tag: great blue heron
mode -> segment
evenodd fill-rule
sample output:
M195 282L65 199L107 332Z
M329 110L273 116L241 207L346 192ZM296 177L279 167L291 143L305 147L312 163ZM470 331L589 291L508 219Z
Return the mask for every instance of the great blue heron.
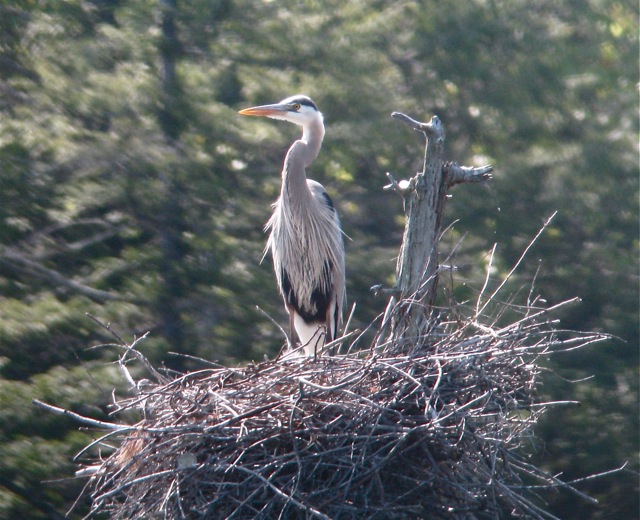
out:
M271 231L264 253L270 249L278 285L289 315L290 329L292 337L294 327L306 355L314 355L318 348L335 339L342 320L342 309L345 296L345 269L343 241L339 218L331 200L321 184L306 177L306 169L318 155L325 132L322 114L310 98L303 95L295 95L275 104L258 106L241 110L239 114L251 116L262 116L291 122L303 127L303 137L292 144L286 155L282 172L282 183L280 196L273 205L274 212L264 229Z

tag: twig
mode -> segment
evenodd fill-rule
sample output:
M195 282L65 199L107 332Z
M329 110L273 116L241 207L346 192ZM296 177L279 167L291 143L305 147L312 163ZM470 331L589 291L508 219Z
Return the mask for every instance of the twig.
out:
M530 242L525 249L515 264L505 278L498 287L492 294L487 301L480 310L480 313L482 313L490 301L492 301L495 297L505 285L517 269L521 263L528 252L537 240L550 224L552 219L554 218L558 211L555 211L547 220L542 227L535 236Z
M89 418L76 413L69 410L45 403L37 399L33 399L32 403L37 406L55 414L64 415L71 418L76 421L93 427L123 432L132 431L132 427L114 423L107 422Z

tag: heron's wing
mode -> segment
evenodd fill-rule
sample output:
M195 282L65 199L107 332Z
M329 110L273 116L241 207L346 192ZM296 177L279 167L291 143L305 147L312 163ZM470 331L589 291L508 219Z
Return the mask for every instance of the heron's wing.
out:
M307 179L307 184L313 198L329 209L335 214L335 208L332 200L322 185L318 182L311 179Z
M346 296L345 275L345 260L344 245L339 217L331 199L322 185L314 180L308 179L307 184L313 197L317 202L331 232L326 236L330 236L331 242L328 246L328 261L329 270L328 274L332 288L331 301L327 302L325 321L328 329L331 333L330 339L334 339L342 320L342 310Z
M335 212L335 208L332 200L326 191L323 190L322 194L320 196L324 201L328 208L329 208L334 212Z
M311 293L308 301L300 301L298 298L288 272L283 268L281 274L282 294L286 303L298 313L305 322L310 323L324 323L328 314L329 314L333 296L333 288L334 286L332 278L333 270L331 264L327 261L324 266L321 276L322 280L316 280L317 284L313 289Z

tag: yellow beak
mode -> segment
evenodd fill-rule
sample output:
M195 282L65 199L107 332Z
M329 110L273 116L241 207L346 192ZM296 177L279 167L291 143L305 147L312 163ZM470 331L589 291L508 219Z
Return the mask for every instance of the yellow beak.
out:
M288 110L286 106L278 104L271 104L269 105L263 105L244 109L239 111L239 114L249 116L265 116L267 117L280 115L287 112Z

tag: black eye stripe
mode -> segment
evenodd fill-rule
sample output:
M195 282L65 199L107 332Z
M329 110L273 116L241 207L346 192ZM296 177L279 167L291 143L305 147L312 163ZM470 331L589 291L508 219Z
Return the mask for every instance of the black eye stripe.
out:
M312 108L317 111L317 107L314 102L309 99L303 99L296 99L291 102L292 107L294 107L297 111L302 106L306 106Z

